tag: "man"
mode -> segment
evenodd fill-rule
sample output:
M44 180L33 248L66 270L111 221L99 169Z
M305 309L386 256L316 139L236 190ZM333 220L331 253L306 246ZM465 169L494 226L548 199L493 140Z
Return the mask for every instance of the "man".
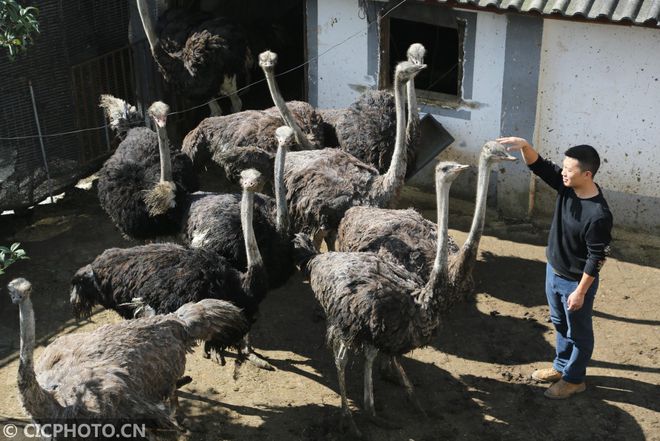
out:
M594 338L592 323L592 312L594 299L598 286L600 269L604 263L611 239L612 215L600 188L593 180L600 164L599 155L593 147L586 145L573 146L566 151L562 168L541 157L525 139L514 137L505 137L497 140L508 147L508 151L520 151L528 167L558 193L546 251L547 263L545 288L552 322L556 331L556 355L552 367L535 371L532 376L535 380L554 383L545 391L546 398L563 399L585 390L586 368L593 352Z

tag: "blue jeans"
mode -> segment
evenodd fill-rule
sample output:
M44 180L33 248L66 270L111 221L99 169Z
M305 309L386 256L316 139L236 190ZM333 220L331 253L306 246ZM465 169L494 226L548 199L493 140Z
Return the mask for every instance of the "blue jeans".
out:
M554 369L562 373L562 377L565 381L576 384L582 383L585 378L587 365L591 358L594 345L594 337L592 323L592 315L594 299L598 287L599 277L595 279L585 296L583 307L576 311L569 311L567 305L567 298L577 287L580 282L565 278L556 274L550 264L547 264L546 273L546 294L550 311L550 317L556 331L556 356L553 362Z

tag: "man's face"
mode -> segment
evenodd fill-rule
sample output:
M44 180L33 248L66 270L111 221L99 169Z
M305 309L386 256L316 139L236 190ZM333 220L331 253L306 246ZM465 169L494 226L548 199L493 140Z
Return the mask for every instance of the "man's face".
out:
M573 188L580 187L587 183L591 180L592 174L590 171L582 171L579 164L579 162L576 158L565 157L563 161L562 176L564 186Z

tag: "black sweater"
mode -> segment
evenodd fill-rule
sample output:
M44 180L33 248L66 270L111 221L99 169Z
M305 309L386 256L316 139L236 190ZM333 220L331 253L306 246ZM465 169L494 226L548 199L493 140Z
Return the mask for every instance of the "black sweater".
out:
M561 168L555 164L539 156L538 160L528 166L532 171L558 192L546 253L547 259L557 274L573 280L580 280L583 273L596 277L603 263L604 263L611 239L612 215L599 187L599 194L591 198L583 199L578 197L572 188L564 186L561 174Z

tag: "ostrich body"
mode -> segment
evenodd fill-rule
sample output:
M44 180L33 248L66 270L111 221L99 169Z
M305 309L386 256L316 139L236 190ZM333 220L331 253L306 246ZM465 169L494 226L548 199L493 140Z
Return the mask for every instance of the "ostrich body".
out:
M190 160L186 155L172 149L168 141L165 124L169 109L164 103L156 102L149 109L150 116L156 121L157 134L145 127L137 127L124 132L126 136L114 153L104 164L99 172L98 193L100 204L120 231L126 236L141 240L154 238L159 236L175 234L180 228L180 221L185 205L186 194L197 189L197 179ZM101 103L110 119L110 125L118 127L121 132L129 125L130 113L125 102L109 96L103 96Z
M350 207L363 205L383 207L388 206L398 195L403 186L406 169L404 90L403 85L422 70L425 66L402 61L397 67L395 78L395 95L397 107L397 127L394 156L386 173L381 175L377 170L340 149L326 149L315 151L292 152L288 155L285 170L285 182L287 190L287 202L294 231L304 232L315 236L315 243L319 246L321 238L325 238L329 249L333 249L335 235L340 221L344 214Z
M193 302L208 298L227 300L239 307L250 321L254 320L260 302L264 297L268 288L267 276L257 244L252 226L254 194L263 184L261 177L255 170L245 170L242 178L243 194L241 204L241 221L247 258L247 270L242 272L233 267L227 260L213 251L201 248L193 249L170 243L151 244L124 249L112 248L105 251L90 264L79 269L71 281L71 303L77 316L88 316L93 306L98 304L115 311L125 318L132 318L134 314L134 298L160 315L172 312L188 302ZM206 342L206 353L210 348L219 356L227 345L227 339L213 337ZM234 343L242 336L235 336ZM249 349L242 346L242 351Z
M274 78L274 68L277 62L277 55L271 52L266 52L260 55L259 59L276 106L262 111L250 110L230 115L205 119L185 137L182 149L192 160L197 169L202 168L211 160L221 166L230 181L235 182L237 171L247 164L261 172L270 182L277 145L275 134L276 129L281 126L284 119L285 123L294 129L297 143L303 149L318 149L323 147L323 122L321 116L310 104L299 101L285 102L280 93ZM282 118L282 108L286 109L286 117Z
M283 179L283 170L288 147L293 138L293 130L286 126L277 129L278 148L275 163L275 199L259 193L254 195L254 218L253 222L256 239L259 244L268 276L269 288L274 289L284 285L295 269L291 256L292 248L289 233L285 190ZM184 217L183 229L183 241L190 246L213 251L226 258L233 267L243 271L247 265L247 258L242 236L240 214L240 194L231 194L194 193L190 198L188 211Z
M414 272L425 278L433 265L437 239L435 225L413 210L394 210L371 207L354 207L347 211L340 225L338 235L339 251L369 251L376 252L385 251L409 271ZM484 224L489 177L493 167L497 162L515 160L502 145L495 142L488 142L482 147L479 162L477 195L474 216L468 239L460 249L449 236L450 270L453 283L458 284L471 283L471 274ZM463 289L469 289L467 284Z
M182 9L173 9L165 12L159 19L156 27L153 25L146 0L137 0L138 9L151 52L165 81L187 96L195 98L206 99L216 96L220 93L229 96L233 113L241 110L242 104L237 94L237 83L244 83L253 62L244 30L237 24L225 17L215 17L203 12L192 12ZM215 100L209 104L213 116L222 114L220 106Z
M186 354L191 351L197 340L205 340L211 336L241 334L249 327L240 310L229 302L211 299L194 304L186 304L171 314L106 325L91 332L66 335L57 338L45 349L35 365L33 358L35 339L34 313L30 297L31 285L26 279L14 279L8 286L12 301L20 306L20 357L18 375L18 386L24 408L37 423L76 421L106 423L111 420L147 421L154 439L175 439L179 428L165 405L167 400L176 408L177 381L185 371ZM144 374L157 371L157 375Z
M295 245L302 271L310 276L310 285L326 314L328 343L333 349L339 378L343 415L349 418L352 430L359 433L352 420L346 397L344 374L348 349L363 350L365 357L365 408L371 417L375 417L371 371L373 362L378 352L382 352L391 357L395 357L395 363L409 394L413 398L412 384L407 378L396 357L429 343L440 322L440 315L450 307L455 300L448 277L447 258L448 244L447 235L448 194L451 183L460 171L468 167L453 163L439 163L436 168L436 180L438 204L438 239L434 264L427 282L390 259L373 252L331 252L318 254L308 238L300 234L296 236Z
M391 92L383 90L369 90L361 95L347 109L328 109L320 110L326 130L326 146L337 146L365 163L372 165L381 173L385 173L390 165L394 150L396 127L395 97ZM408 114L406 132L407 166L407 176L414 169L416 158L416 148L419 142L420 132L419 127L420 123L414 79L407 82L406 89L408 108ZM415 42L408 50L408 61L419 65L423 64L425 49L423 45Z

